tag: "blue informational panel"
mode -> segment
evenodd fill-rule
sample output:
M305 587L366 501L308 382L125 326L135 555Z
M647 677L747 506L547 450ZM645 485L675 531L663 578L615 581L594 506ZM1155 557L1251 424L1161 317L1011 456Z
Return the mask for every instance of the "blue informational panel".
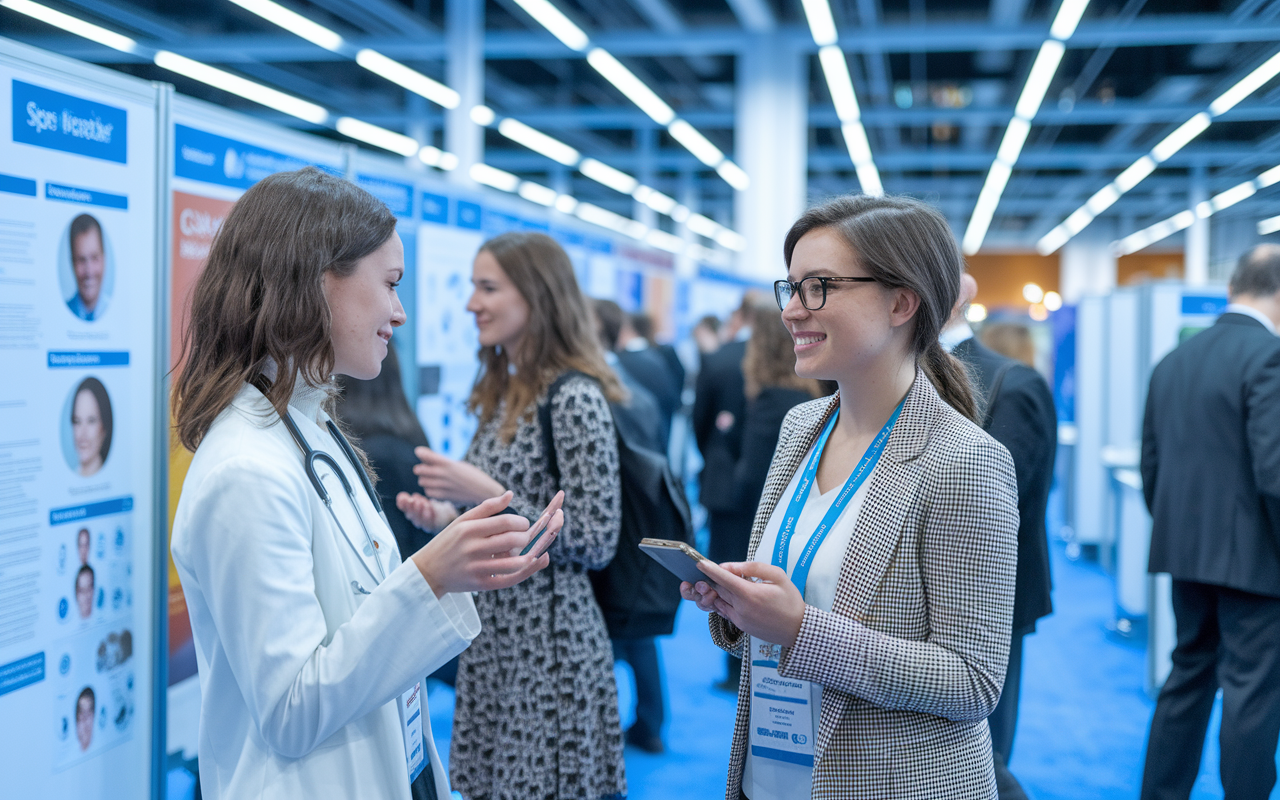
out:
M159 225L157 108L162 94L154 85L0 40L0 186L0 289L6 322L0 329L0 550L0 793L7 797L144 798L152 793L156 571L158 562L157 359Z

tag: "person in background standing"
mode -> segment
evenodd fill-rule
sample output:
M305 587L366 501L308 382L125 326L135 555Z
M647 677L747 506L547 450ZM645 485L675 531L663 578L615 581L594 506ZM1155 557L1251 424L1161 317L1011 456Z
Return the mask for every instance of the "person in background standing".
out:
M698 351L703 356L715 352L720 346L719 332L722 325L719 318L713 315L707 315L698 320L691 333Z
M1036 365L1036 350L1029 328L1023 324L989 322L984 324L979 339L986 348L998 354L1022 363L1034 369ZM963 320L959 321L967 327Z
M710 540L707 556L716 563L745 560L755 513L754 507L735 502L734 478L736 465L741 454L742 420L746 404L742 363L746 353L746 342L751 332L749 324L743 324L750 302L744 297L742 305L721 332L732 338L713 353L704 355L696 383L696 391L691 423L696 441L704 462L699 478L699 502L706 509ZM730 653L727 676L715 686L725 691L737 691L741 662Z
M631 319L615 302L612 309L607 307L602 309L608 319L604 326L611 331L617 328L617 337L611 349L616 354L618 361L634 380L646 388L659 405L662 417L662 447L657 451L666 454L674 414L680 409L683 377L677 378L663 356L651 346L648 340L638 334L632 325Z
M1052 483L1057 441L1057 419L1051 392L1044 378L1026 363L992 351L977 339L963 314L977 292L977 282L967 273L962 275L960 299L940 337L942 345L966 365L981 397L985 399L982 427L1010 452L1014 464L1018 493L1019 516L1017 566L1009 658L1002 695L989 720L997 784L1000 800L1026 800L1023 789L1008 769L1017 722L1024 636L1034 632L1039 619L1052 613L1050 565L1045 521L1048 496ZM1028 360L1034 364L1034 349ZM1023 328L1026 343L1031 344Z
M631 325L637 336L644 340L652 350L662 357L668 366L674 379L676 386L683 389L686 379L686 369L675 347L671 344L659 344L655 337L654 322L652 316L643 312L630 315Z
M1266 800L1276 782L1275 754L1280 733L1280 337L1280 245L1257 245L1241 258L1229 284L1229 305L1214 325L1175 348L1152 372L1143 423L1141 462L1144 497L1152 515L1149 572L1170 574L1177 633L1171 671L1162 688L1151 723L1141 793L1142 800L1188 799L1198 774L1207 727L1218 689L1223 689L1220 774L1226 800Z

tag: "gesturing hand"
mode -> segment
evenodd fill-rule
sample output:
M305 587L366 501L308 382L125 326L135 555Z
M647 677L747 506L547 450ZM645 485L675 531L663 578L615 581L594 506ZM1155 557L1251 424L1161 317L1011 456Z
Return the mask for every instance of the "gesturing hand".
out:
M412 468L419 484L429 497L448 501L461 505L476 505L485 499L501 495L506 489L482 470L466 462L451 459L424 447L416 447L415 454L421 462Z
M701 610L718 613L744 632L769 642L789 647L795 644L804 616L805 603L801 594L781 568L759 562L733 562L717 565L708 560L698 561L698 568L715 582L714 586L700 580L694 584L681 582L681 596L696 603Z
M529 521L517 515L500 513L509 505L513 493L507 492L500 496L488 499L459 516L430 542L410 557L438 597L451 592L480 591L511 587L548 565L549 557L544 554L556 537L563 522L563 512L556 511L545 535L533 552L525 556L511 555L511 551L519 552L529 541Z
M397 507L413 525L427 532L436 532L457 518L459 513L454 505L449 502L431 499L421 494L411 494L407 492L399 492L395 499Z

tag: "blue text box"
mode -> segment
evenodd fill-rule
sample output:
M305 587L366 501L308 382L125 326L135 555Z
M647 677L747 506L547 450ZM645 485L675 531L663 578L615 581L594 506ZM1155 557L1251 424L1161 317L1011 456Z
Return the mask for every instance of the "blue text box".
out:
M175 124L175 176L183 178L237 188L246 189L269 175L284 171L293 171L308 166L315 166L328 173L341 176L342 172L337 167L274 151L184 125Z
M36 180L3 174L0 174L0 192L9 193L33 197L37 196L37 184Z
M120 513L131 512L133 505L133 499L130 495L125 497L84 505L50 510L50 525L54 526L90 518Z
M119 209L128 209L128 196L113 194L91 189L58 184L46 183L45 188L45 195L47 199Z
M14 79L12 83L12 133L13 141L124 164L127 160L127 110L27 83Z
M96 367L129 366L129 351L84 352L74 351L48 351L48 368L73 368Z
M45 653L41 652L0 666L0 696L44 680L45 676Z
M421 215L423 220L443 224L448 224L449 200L446 196L427 192L422 192L422 208Z
M387 205L394 215L402 217L412 217L413 195L414 186L408 184L368 175L358 175L356 181L357 185L369 192Z
M1218 315L1224 312L1228 301L1226 297L1220 296L1183 295L1181 299L1181 314L1186 315Z

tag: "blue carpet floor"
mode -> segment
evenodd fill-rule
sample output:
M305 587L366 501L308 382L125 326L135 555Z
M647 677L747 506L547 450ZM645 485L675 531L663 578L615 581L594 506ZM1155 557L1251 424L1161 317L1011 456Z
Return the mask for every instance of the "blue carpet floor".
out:
M1114 608L1112 579L1093 562L1066 560L1060 546L1054 549L1055 615L1041 621L1038 632L1026 640L1021 717L1011 767L1033 800L1131 800L1138 797L1147 729L1154 702L1143 691L1145 644L1126 641L1109 630ZM704 615L688 603L682 605L675 635L659 641L665 671L668 711L665 754L656 757L628 747L626 755L630 800L722 797L736 697L710 688L724 673L723 654L709 642ZM1216 708L1193 800L1223 797L1218 777L1218 712ZM429 693L433 732L446 764L453 709L452 690L432 682ZM631 722L632 679L625 664L617 668L624 725ZM1271 798L1280 800L1280 789Z

